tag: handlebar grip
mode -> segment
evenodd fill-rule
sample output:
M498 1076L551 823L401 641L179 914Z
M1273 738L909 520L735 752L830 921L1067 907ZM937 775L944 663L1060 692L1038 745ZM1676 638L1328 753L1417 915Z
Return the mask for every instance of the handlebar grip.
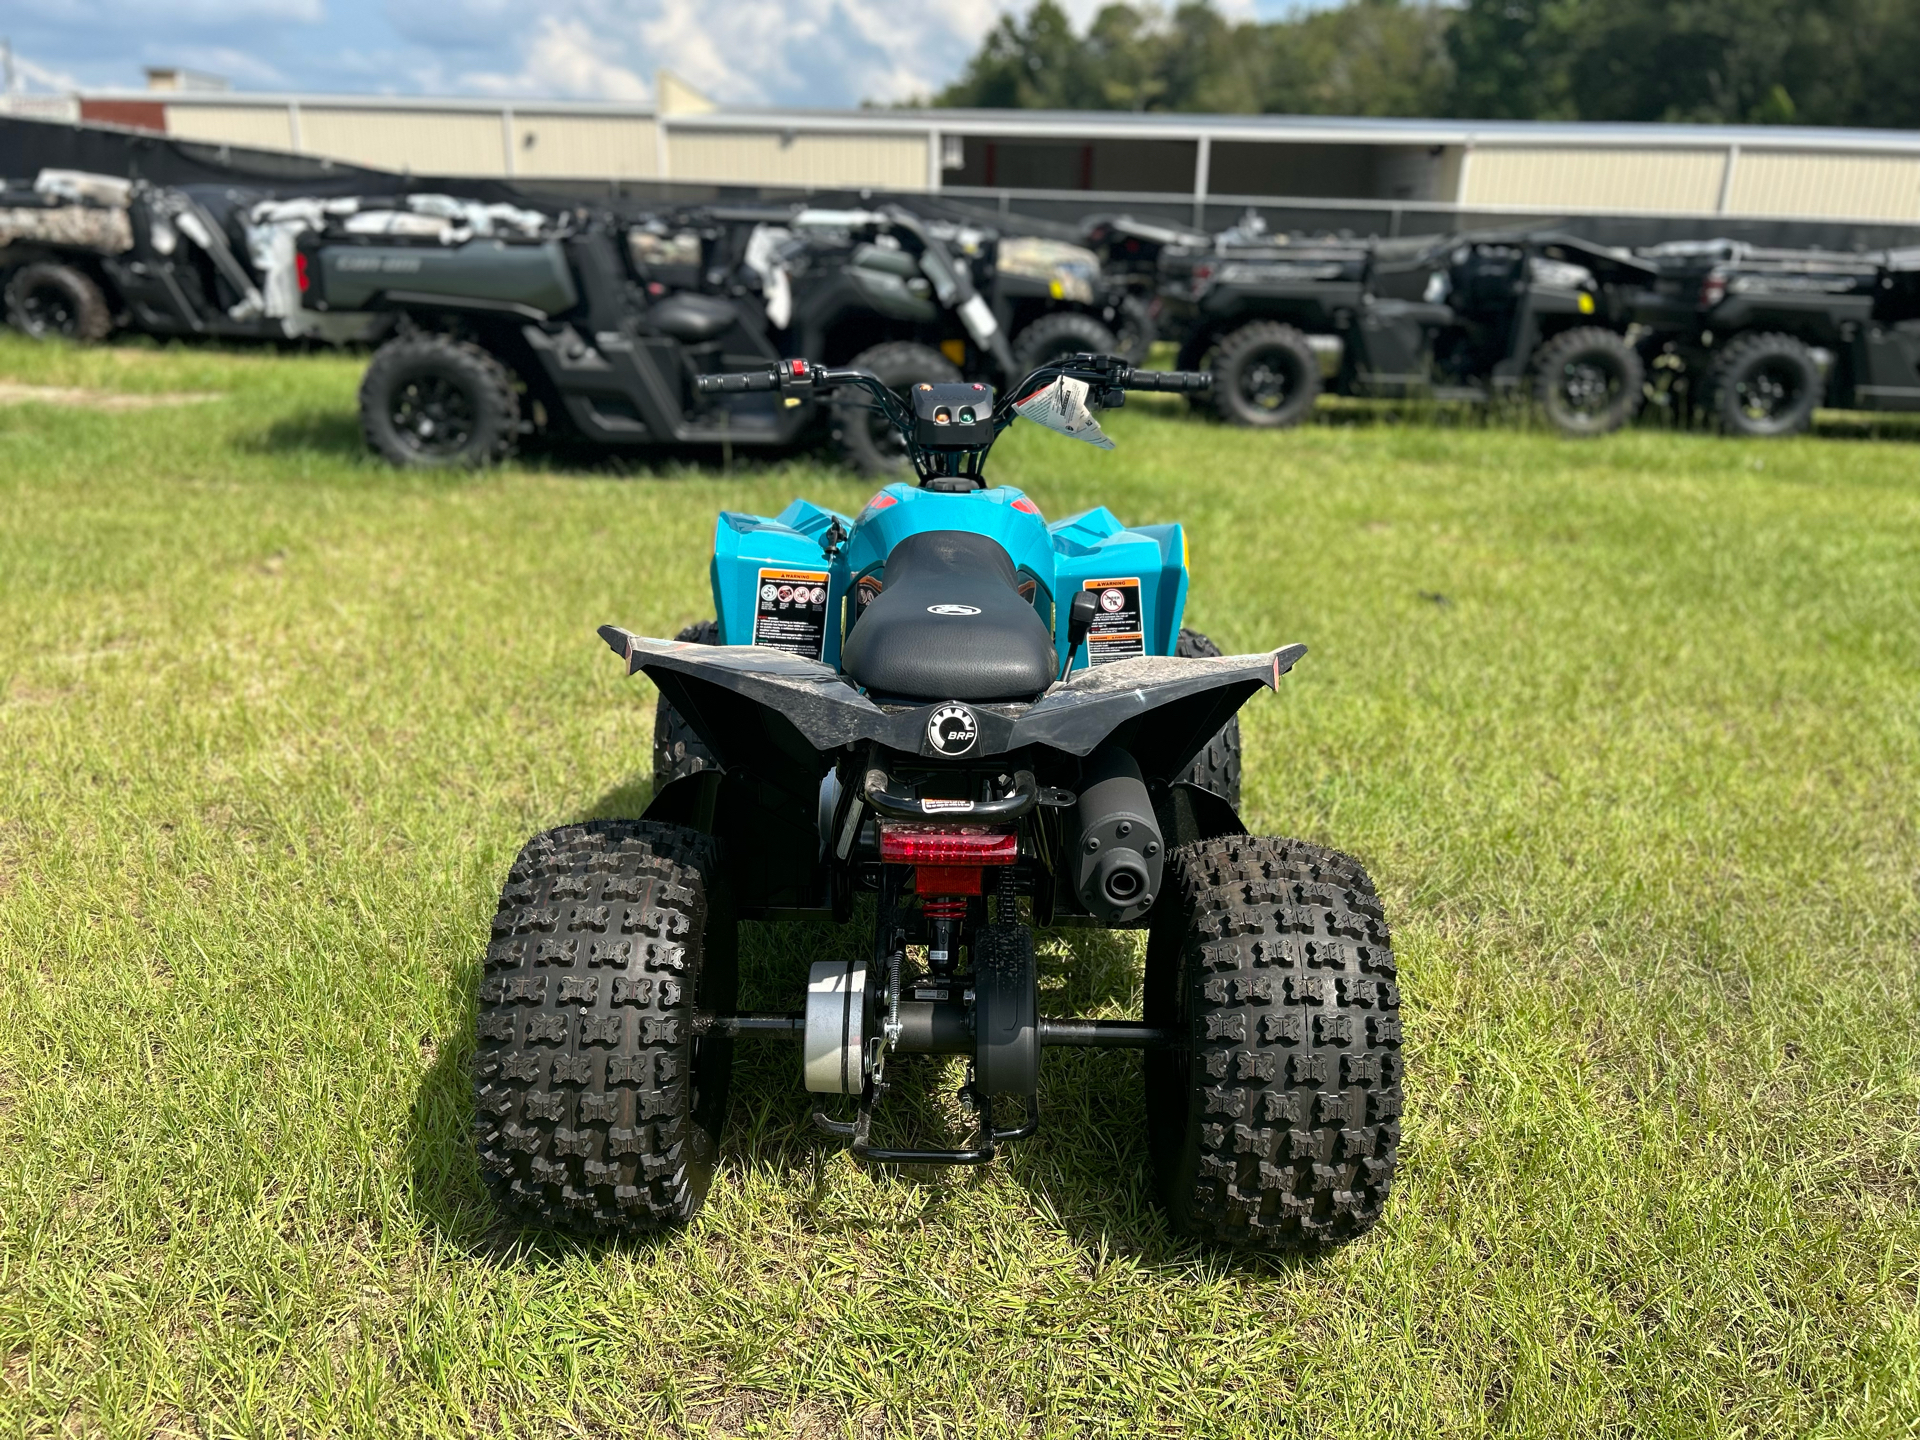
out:
M1213 378L1209 372L1164 372L1136 370L1126 379L1125 388L1130 390L1181 393L1197 393L1212 388Z
M771 391L778 386L778 377L773 370L761 371L708 374L696 377L695 386L697 392L702 394Z

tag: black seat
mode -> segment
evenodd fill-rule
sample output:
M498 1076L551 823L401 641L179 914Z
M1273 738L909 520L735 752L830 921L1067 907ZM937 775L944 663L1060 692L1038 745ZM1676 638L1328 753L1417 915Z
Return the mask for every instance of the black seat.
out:
M734 323L736 313L731 303L723 299L692 293L672 295L651 306L645 313L644 319L662 333L686 343L701 343L718 337Z
M887 557L882 590L863 610L848 634L842 653L842 671L871 694L902 699L993 701L1034 699L1056 676L1055 646L1047 625L1018 589L1018 575L1005 548L987 537L959 531L931 531L910 536L897 543Z

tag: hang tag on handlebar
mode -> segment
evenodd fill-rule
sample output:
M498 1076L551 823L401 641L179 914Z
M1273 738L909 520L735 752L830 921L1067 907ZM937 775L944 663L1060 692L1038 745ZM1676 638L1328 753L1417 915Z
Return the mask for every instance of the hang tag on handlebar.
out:
M1086 382L1062 375L1052 382L1015 401L1014 409L1020 416L1064 435L1107 449L1114 449L1114 442L1105 435L1085 401L1090 389Z

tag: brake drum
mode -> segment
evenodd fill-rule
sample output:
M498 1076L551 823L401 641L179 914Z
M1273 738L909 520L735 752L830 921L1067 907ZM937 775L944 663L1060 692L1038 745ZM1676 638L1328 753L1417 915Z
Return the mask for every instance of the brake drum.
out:
M864 1089L864 1056L868 1009L868 966L866 960L818 962L811 967L805 1011L803 1054L804 1085L808 1092L858 1094Z

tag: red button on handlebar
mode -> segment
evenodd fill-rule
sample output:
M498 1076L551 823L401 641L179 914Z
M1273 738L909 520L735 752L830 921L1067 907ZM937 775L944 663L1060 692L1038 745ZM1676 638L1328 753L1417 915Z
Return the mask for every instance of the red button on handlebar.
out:
M795 359L790 361L790 372L793 376L803 378L808 374L808 362L803 359Z

